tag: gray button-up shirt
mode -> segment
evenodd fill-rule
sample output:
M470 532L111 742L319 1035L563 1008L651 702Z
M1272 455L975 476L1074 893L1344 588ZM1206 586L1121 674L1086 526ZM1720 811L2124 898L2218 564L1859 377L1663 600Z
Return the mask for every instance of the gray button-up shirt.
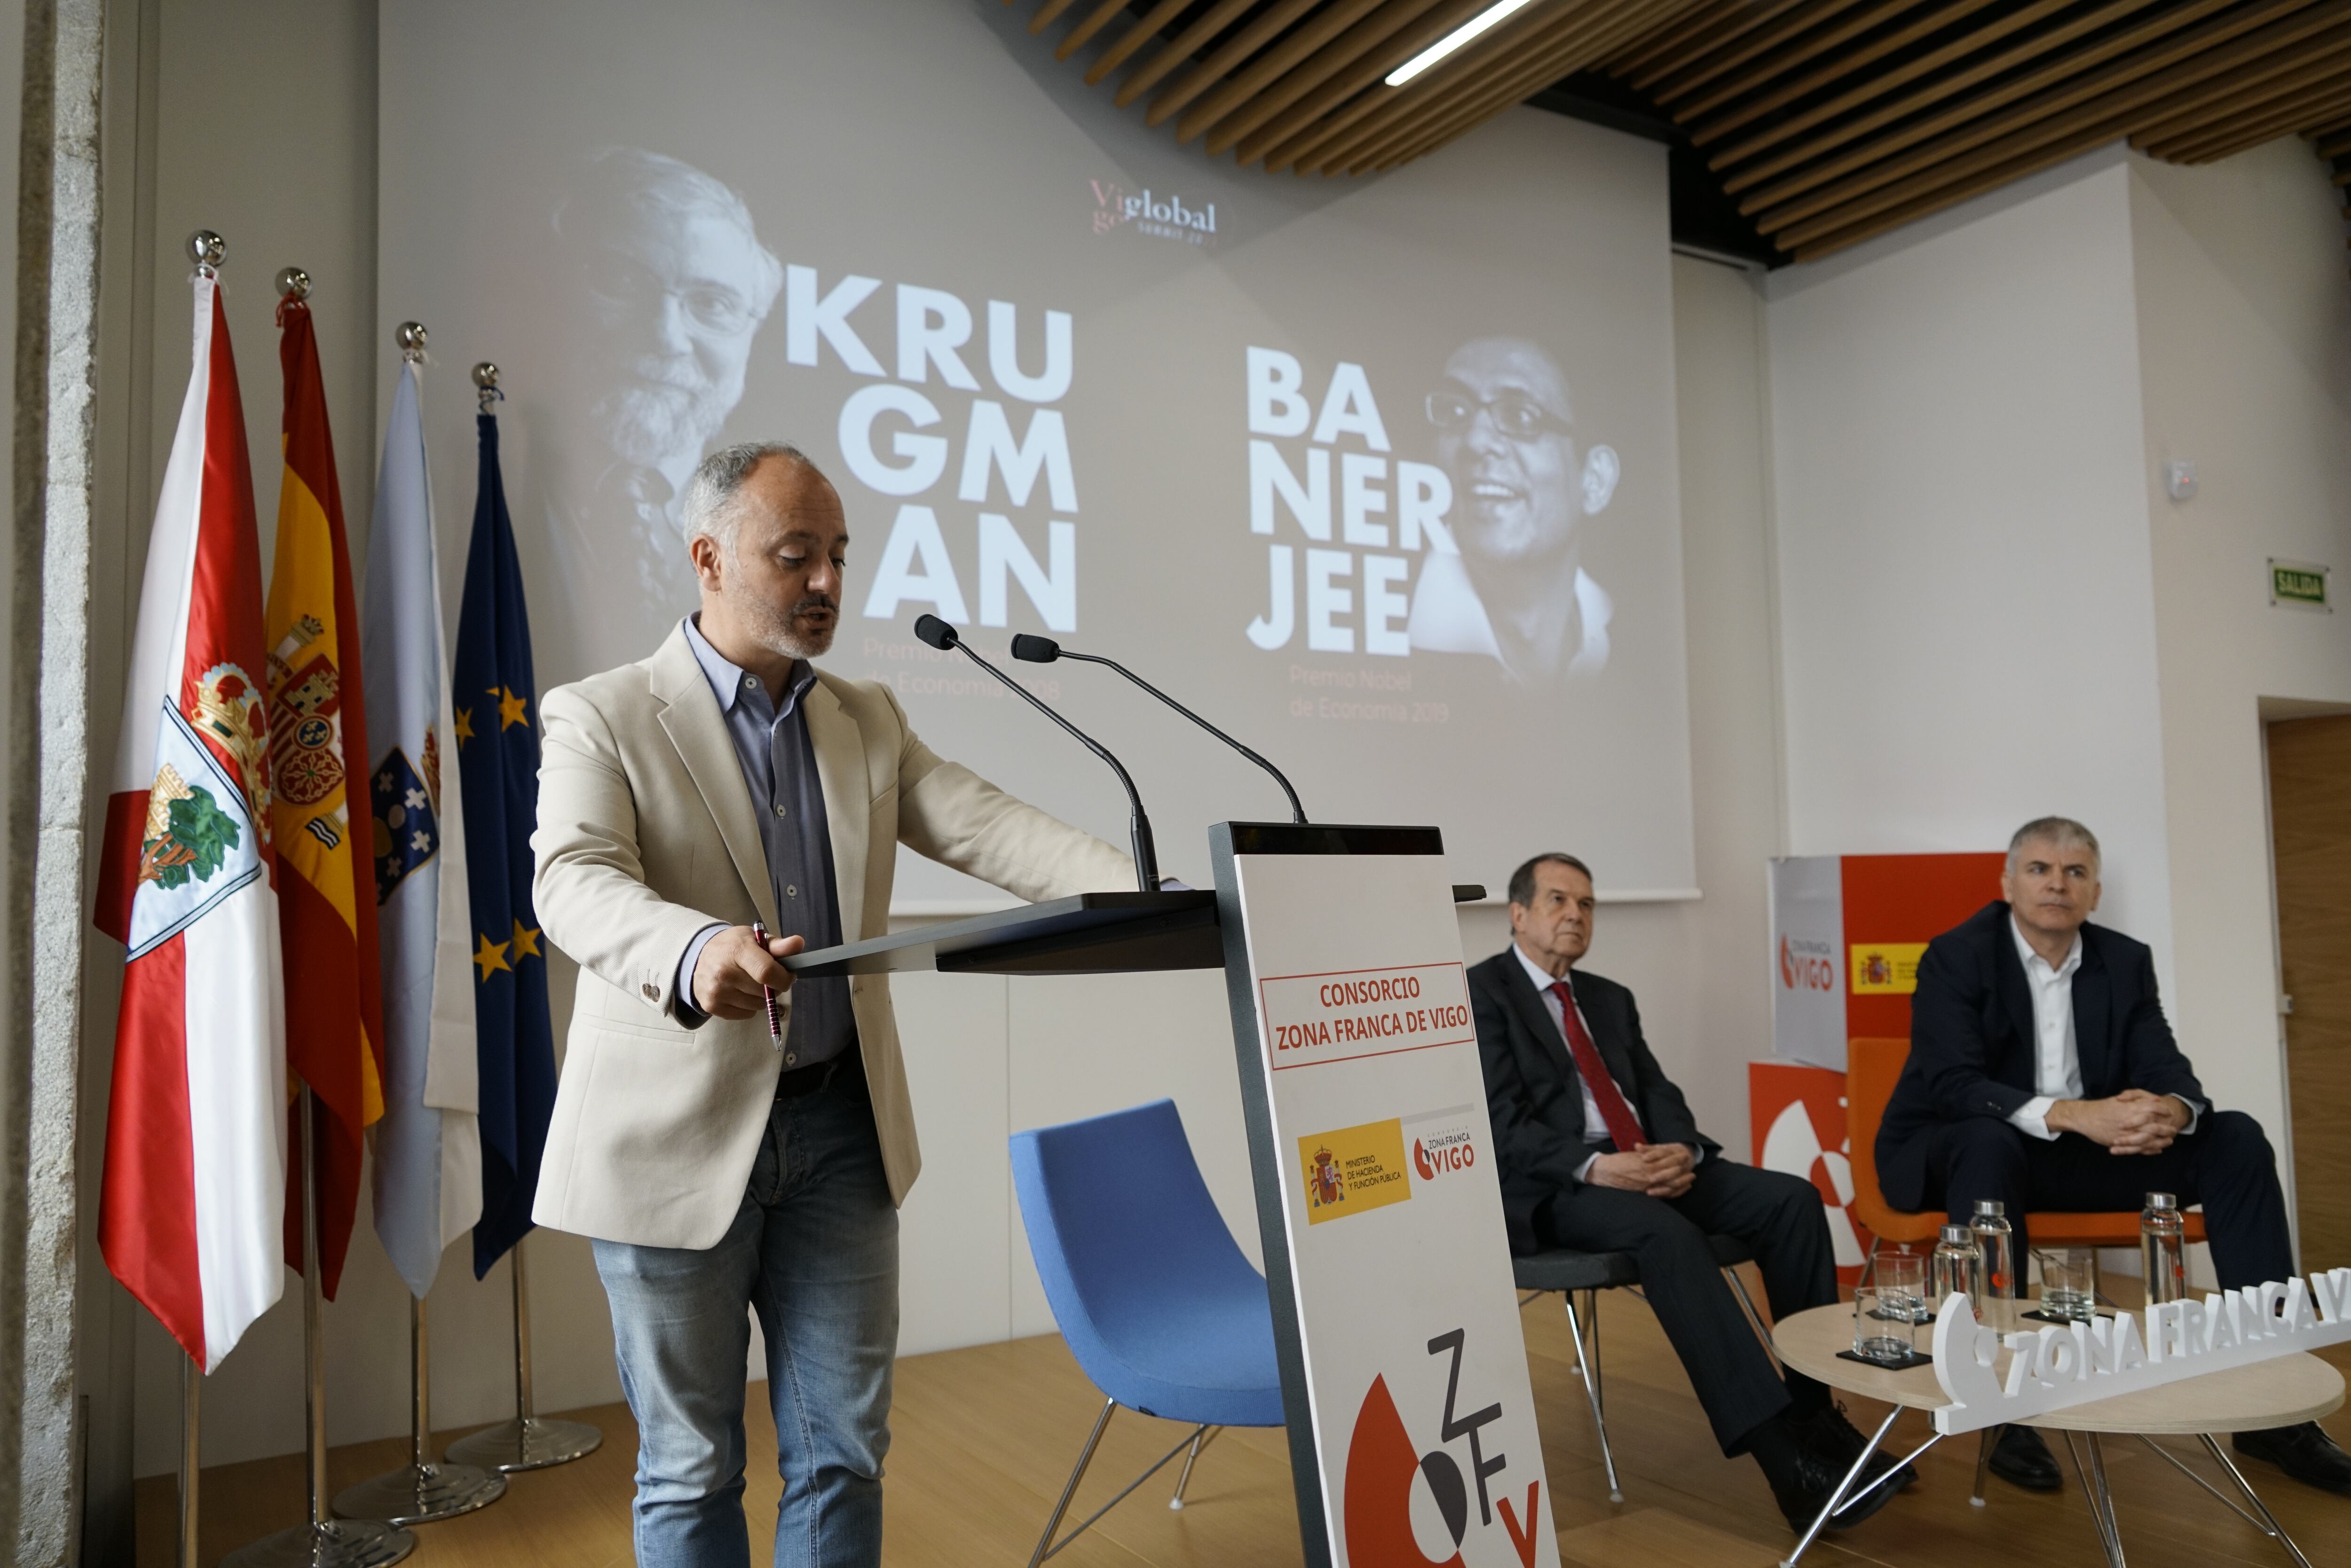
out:
M772 936L801 936L810 949L836 946L842 940L824 800L802 704L816 674L804 660L794 666L792 684L778 706L759 679L718 654L689 615L683 630L722 710L758 821L779 924ZM801 978L794 986L782 1059L788 1070L820 1063L856 1047L857 1038L846 977ZM692 1028L707 1019L693 1000L692 976L705 945L726 925L716 923L697 934L681 958L674 992L677 1016Z

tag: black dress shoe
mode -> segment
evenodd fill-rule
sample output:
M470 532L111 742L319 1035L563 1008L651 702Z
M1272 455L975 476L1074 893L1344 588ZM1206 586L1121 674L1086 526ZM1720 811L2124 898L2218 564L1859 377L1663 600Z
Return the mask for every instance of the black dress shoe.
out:
M2063 1489L2062 1475L2056 1461L2038 1432L2028 1427L2011 1424L2001 1429L1988 1464L1991 1474L2023 1490L2054 1492Z
M2274 1464L2291 1478L2324 1490L2351 1496L2351 1458L2314 1421L2294 1426L2237 1433L2231 1442L2238 1452Z
M1773 1480L1772 1490L1783 1516L1800 1538L1809 1530L1850 1466L1852 1459L1832 1465L1808 1448L1798 1456L1791 1485ZM1862 1522L1885 1507L1901 1488L1896 1482L1870 1486L1894 1466L1891 1458L1882 1453L1873 1455L1866 1469L1847 1495L1844 1511L1827 1520L1822 1533L1834 1533Z
M1807 1450L1828 1464L1841 1476L1866 1448L1869 1440L1848 1421L1840 1406L1831 1402L1802 1416L1792 1411L1786 1417L1791 1429ZM1918 1479L1914 1467L1905 1464L1895 1480L1887 1484L1893 1490L1907 1490ZM1882 1465L1872 1469L1872 1476L1882 1472Z

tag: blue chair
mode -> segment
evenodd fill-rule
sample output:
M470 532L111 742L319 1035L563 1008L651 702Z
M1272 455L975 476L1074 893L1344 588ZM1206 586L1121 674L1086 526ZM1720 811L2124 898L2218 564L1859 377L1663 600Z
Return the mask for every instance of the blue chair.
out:
M1227 1426L1280 1427L1284 1417L1267 1285L1238 1247L1208 1195L1173 1101L1164 1099L1121 1112L1012 1135L1010 1152L1017 1194L1031 1251L1058 1325L1084 1374L1106 1396L1104 1404L1031 1557L1030 1568L1056 1553L1180 1453L1188 1452L1170 1507L1180 1509L1193 1465L1217 1430ZM1057 1544L1052 1541L1116 1407L1192 1425L1192 1433Z

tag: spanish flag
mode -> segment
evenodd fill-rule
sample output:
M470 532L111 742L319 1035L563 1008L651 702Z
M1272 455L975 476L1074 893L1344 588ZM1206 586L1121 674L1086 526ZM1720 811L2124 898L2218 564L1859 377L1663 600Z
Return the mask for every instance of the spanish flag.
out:
M316 1095L316 1195L322 1291L334 1297L357 1211L364 1130L383 1116L382 1008L371 816L362 811L356 831L349 801L348 765L368 766L360 632L346 534L310 310L303 300L290 297L280 304L284 468L273 574L266 615L275 841L278 847L288 1067ZM299 1114L291 1127L285 1245L288 1264L301 1267Z

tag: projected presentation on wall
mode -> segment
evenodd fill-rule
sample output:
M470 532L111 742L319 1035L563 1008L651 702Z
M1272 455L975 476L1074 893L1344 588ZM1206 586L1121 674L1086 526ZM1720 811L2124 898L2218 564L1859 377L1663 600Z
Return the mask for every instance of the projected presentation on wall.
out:
M457 573L473 481L471 362L500 364L505 468L528 580L541 688L647 655L697 602L677 505L697 459L726 442L779 438L801 447L840 487L852 538L832 672L886 682L933 748L1123 847L1126 806L1110 772L964 659L916 642L914 620L936 613L993 659L1022 631L1123 661L1280 765L1317 821L1437 824L1456 880L1499 886L1525 854L1557 847L1590 860L1604 896L1694 886L1664 150L1550 114L1518 110L1424 160L1376 177L1299 179L1182 147L1057 62L994 0L862 0L852 5L424 1L384 15L379 287L388 383L394 322L424 320L435 357L425 397L446 563ZM1207 822L1287 817L1270 780L1107 670L1004 663L1124 760L1154 815L1164 871L1205 885ZM957 874L902 856L900 908L944 910L996 896Z

